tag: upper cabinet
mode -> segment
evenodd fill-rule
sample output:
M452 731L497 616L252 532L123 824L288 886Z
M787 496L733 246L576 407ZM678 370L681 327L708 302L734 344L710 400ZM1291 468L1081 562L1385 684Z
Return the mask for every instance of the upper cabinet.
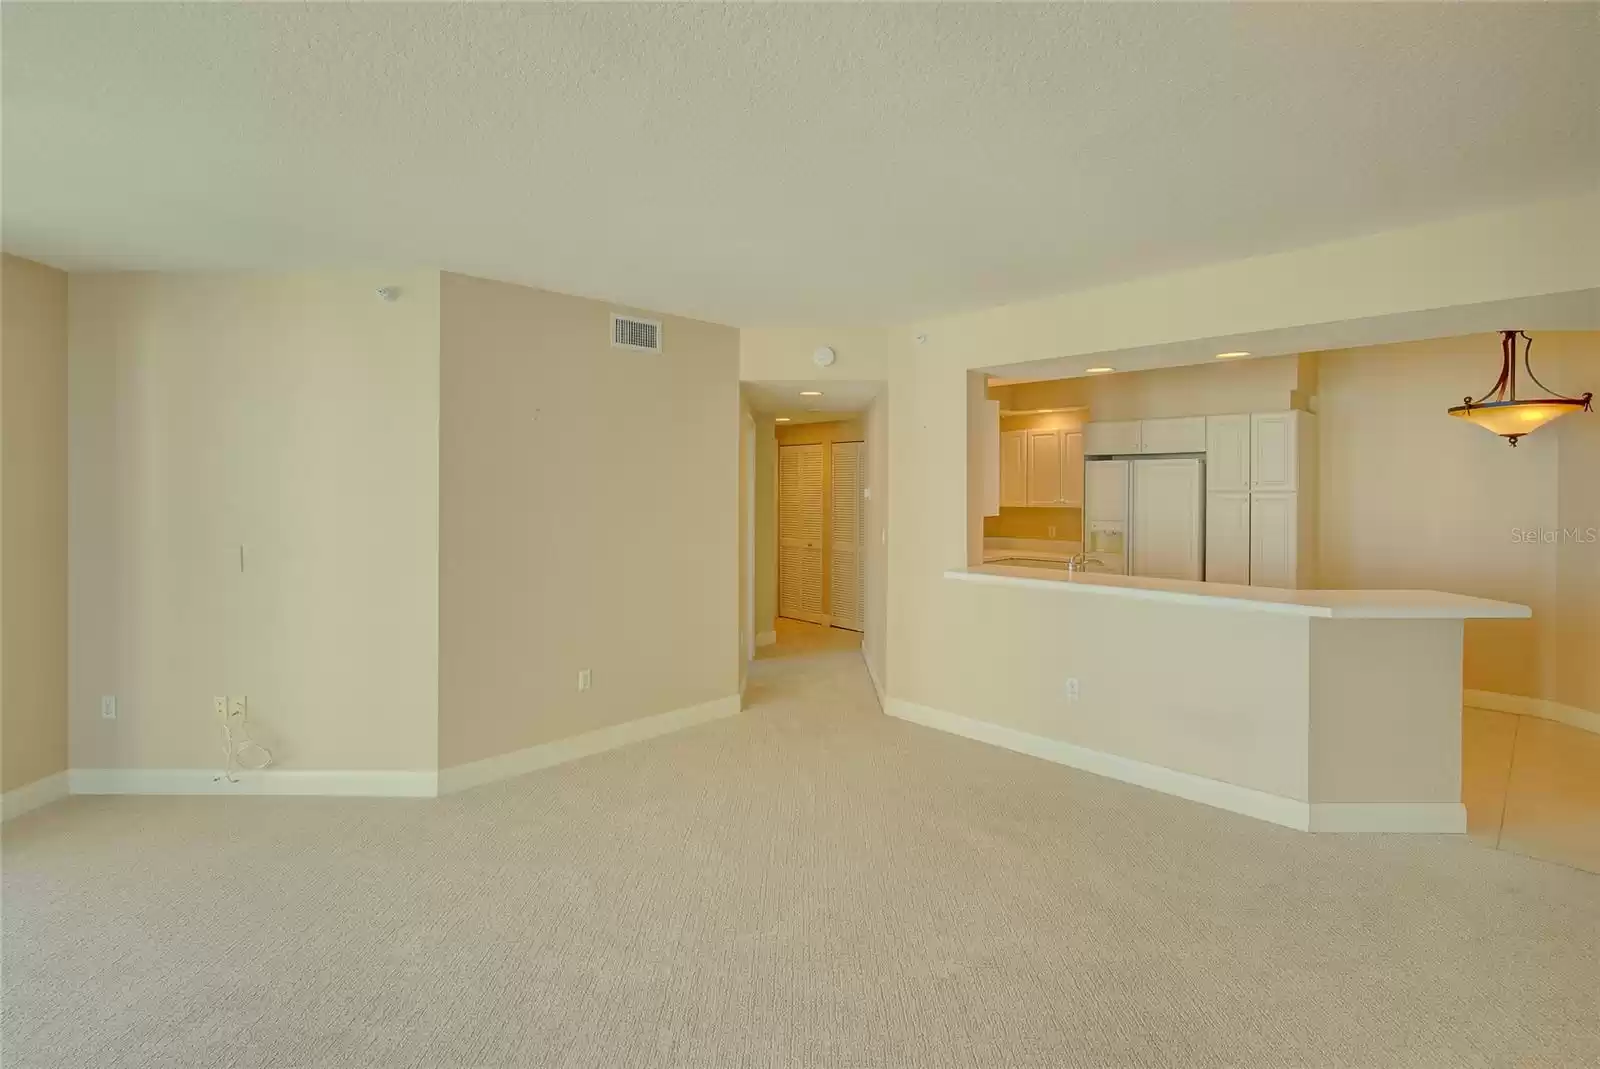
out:
M1029 431L1004 431L1000 435L1000 487L999 504L1004 507L1017 507L1027 505L1027 487L1028 471L1027 456Z
M1301 413L1289 411L1276 413L1256 413L1251 415L1250 441L1251 445L1250 489L1254 491L1283 492L1298 490L1298 441Z
M1084 432L1084 453L1094 456L1136 454L1141 452L1141 421L1093 422L1086 424Z
M1206 451L1206 417L1184 417L1140 421L1139 428L1140 441L1139 452L1145 454L1196 453Z
M1061 432L1063 479L1062 506L1081 508L1084 502L1085 452L1083 432Z
M1060 432L1056 430L1028 430L1027 434L1027 505L1032 506L1057 506L1063 502L1063 463Z
M1206 436L1207 492L1241 492L1250 490L1251 456L1251 433L1252 417L1248 414L1209 417L1205 420Z

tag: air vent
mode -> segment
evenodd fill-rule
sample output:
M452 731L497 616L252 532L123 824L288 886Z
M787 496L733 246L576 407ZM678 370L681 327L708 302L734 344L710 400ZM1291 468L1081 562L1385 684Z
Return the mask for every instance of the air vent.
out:
M612 346L642 351L661 352L661 323L617 315L612 315Z

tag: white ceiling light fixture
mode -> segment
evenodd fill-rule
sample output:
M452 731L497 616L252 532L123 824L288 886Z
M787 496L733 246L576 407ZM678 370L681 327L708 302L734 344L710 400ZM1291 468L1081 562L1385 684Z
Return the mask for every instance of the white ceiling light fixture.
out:
M817 347L812 355L813 363L820 368L829 367L835 363L837 355L834 349L828 346Z
M805 397L818 397L823 395L822 391L810 390L800 391L800 396Z
M1093 375L1110 373L1114 372L1115 368L1105 366L1093 367L1085 369L1085 374Z
M776 417L774 422L782 423L786 422L790 422L790 417Z
M1216 354L1215 359L1227 359L1247 357L1253 355L1247 351L1233 351L1231 352L1225 352Z

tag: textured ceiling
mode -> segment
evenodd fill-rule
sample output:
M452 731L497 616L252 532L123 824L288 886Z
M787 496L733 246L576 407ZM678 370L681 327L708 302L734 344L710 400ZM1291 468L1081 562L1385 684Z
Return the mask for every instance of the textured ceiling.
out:
M1600 4L630 5L3 4L3 10L3 235L8 250L72 268L441 267L741 325L883 323L1053 293L1200 263L1288 248L1600 185Z

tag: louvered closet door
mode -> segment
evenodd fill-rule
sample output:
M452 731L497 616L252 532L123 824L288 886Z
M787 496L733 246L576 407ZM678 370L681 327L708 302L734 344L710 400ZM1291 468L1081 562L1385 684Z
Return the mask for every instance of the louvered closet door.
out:
M834 626L860 631L864 629L863 591L864 587L864 521L862 505L863 471L862 442L836 443L832 446L831 465L830 612Z
M824 446L820 444L779 446L778 506L779 511L779 615L826 625L830 622L824 610Z

